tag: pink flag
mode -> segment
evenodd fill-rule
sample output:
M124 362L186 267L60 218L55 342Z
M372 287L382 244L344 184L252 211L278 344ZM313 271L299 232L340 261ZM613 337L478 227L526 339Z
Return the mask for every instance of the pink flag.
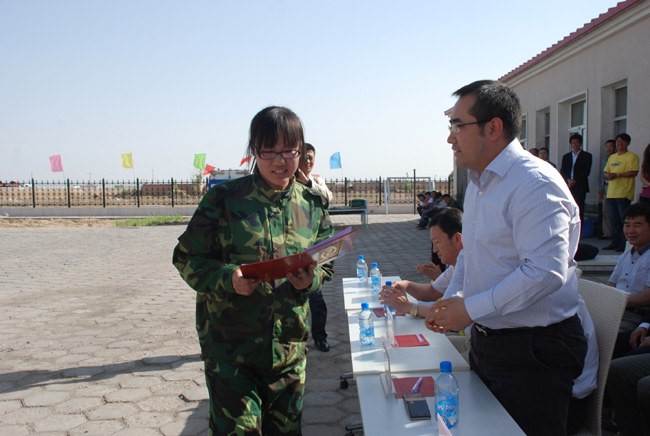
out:
M211 173L214 169L215 171L215 167L208 164L206 164L205 169L203 171L203 175L207 175Z
M57 155L53 156L49 156L52 173L53 172L63 172L63 168L62 164L61 155Z

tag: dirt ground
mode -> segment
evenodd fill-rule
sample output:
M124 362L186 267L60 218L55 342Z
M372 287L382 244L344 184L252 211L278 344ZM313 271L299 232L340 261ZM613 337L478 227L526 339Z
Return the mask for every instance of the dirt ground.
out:
M15 228L38 227L116 227L116 221L125 221L125 218L37 218L20 218L0 217L0 228ZM175 224L187 225L190 219L185 219Z

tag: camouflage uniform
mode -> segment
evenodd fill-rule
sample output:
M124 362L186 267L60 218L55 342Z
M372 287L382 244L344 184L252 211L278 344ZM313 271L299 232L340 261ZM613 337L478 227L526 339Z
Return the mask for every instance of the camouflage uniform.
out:
M318 193L292 180L287 191L273 191L256 171L252 175L217 185L204 196L174 252L173 262L183 278L197 292L196 307L196 323L210 396L210 434L244 435L255 434L300 434L300 421L305 378L306 346L309 330L306 318L308 311L308 293L319 291L324 280L331 280L333 269L326 265L315 268L312 285L304 290L298 290L286 279L261 283L249 297L236 294L232 285L232 275L239 265L299 253L334 233L326 209L326 200Z

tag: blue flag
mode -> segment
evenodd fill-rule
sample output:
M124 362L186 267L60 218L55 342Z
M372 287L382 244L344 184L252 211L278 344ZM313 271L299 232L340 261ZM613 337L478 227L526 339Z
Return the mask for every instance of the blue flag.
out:
M338 169L342 168L340 152L335 152L330 158L330 169Z

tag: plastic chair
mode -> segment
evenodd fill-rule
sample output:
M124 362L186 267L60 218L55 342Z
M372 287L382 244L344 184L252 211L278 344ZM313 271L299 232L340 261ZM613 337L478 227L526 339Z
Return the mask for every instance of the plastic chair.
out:
M588 311L592 319L594 326L599 349L599 367L597 375L597 389L589 395L588 409L585 423L577 435L593 435L602 436L601 424L602 406L607 376L615 343L618 335L620 323L627 303L628 294L613 287L583 279L579 279L579 292L584 300Z

